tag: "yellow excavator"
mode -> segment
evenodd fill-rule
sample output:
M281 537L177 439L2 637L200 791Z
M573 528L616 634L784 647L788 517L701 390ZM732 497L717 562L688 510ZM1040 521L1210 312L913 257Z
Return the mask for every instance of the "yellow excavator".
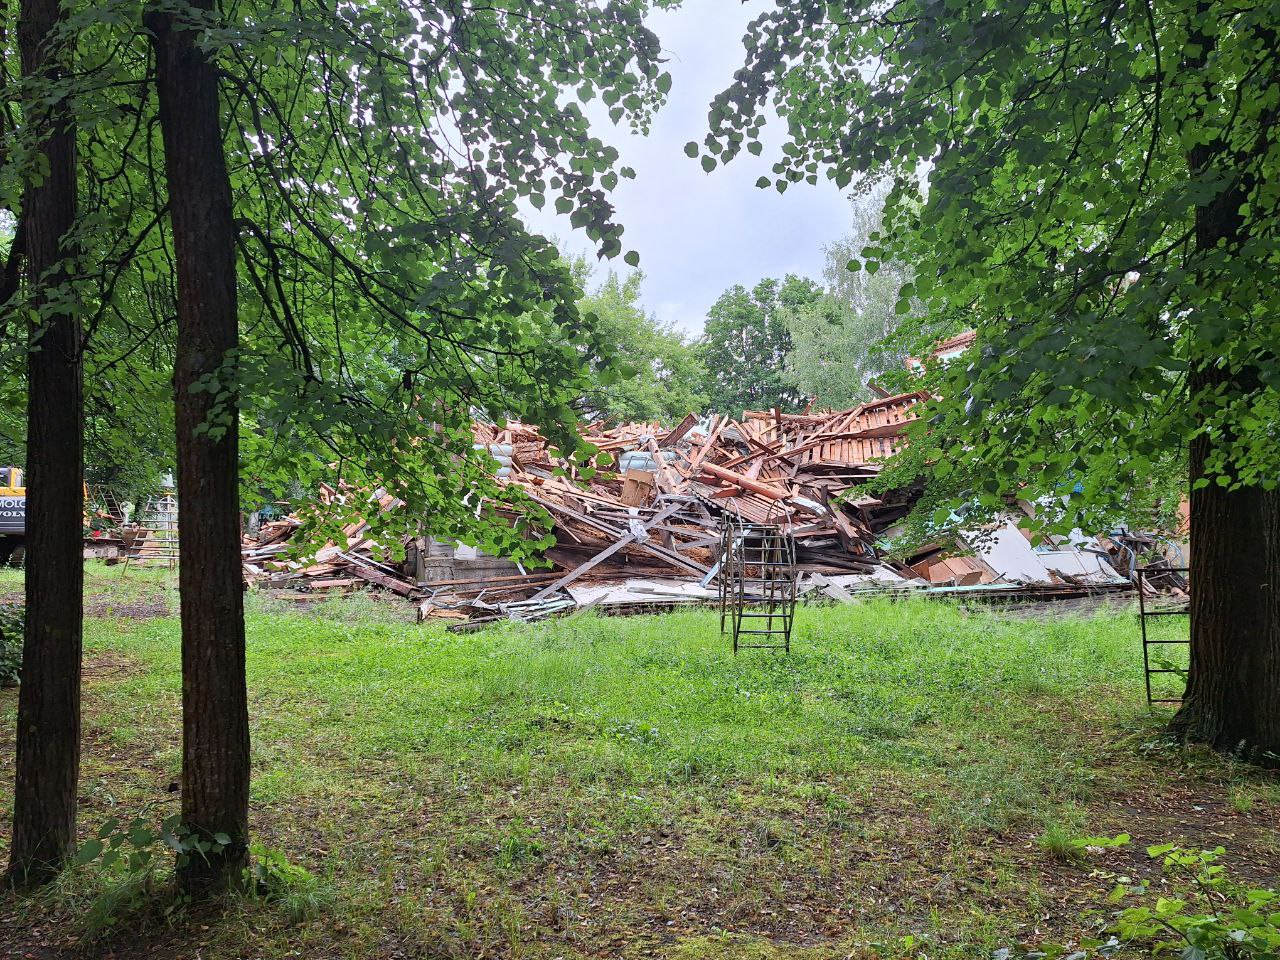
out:
M26 514L26 490L23 471L16 467L0 467L0 565L11 563L21 564L25 555Z
M27 493L24 469L12 466L0 466L0 566L8 565L21 566L25 560L26 542ZM87 484L82 484L86 505L84 524L86 538L99 536L98 531L107 530L119 525L119 519L98 510L90 515Z

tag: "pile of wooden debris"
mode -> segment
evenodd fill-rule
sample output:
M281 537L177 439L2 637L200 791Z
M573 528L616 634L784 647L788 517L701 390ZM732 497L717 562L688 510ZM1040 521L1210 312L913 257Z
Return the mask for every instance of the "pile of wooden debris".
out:
M343 591L372 584L418 602L421 616L485 622L501 618L531 619L583 605L616 610L647 609L712 600L722 519L779 525L794 538L802 593L843 601L859 590L1040 586L1073 590L1127 584L1107 565L1080 559L1075 546L1050 559L1062 570L1028 559L1035 552L1014 525L1015 544L1000 530L997 543L1026 577L1011 576L990 561L967 556L972 545L949 545L913 559L914 566L882 557L875 546L908 513L919 491L904 491L892 498L870 496L859 490L904 443L903 430L917 418L925 393L912 393L878 399L847 410L823 413L746 412L742 418L688 416L672 430L651 423L588 428L585 438L600 450L588 479L554 456L537 428L523 424L475 425L475 447L491 455L499 485L518 488L552 517L555 543L545 554L554 569L533 571L422 535L407 544L381 545L366 538L368 523L352 523L344 532L346 543L330 543L305 562L284 558L287 540L299 523L294 517L268 523L244 545L246 579L260 586ZM362 494L376 510L396 509L402 504L382 491ZM322 503L359 493L341 485L320 490Z
M246 581L261 588L290 588L305 591L347 591L371 584L411 598L415 592L414 585L405 579L403 565L390 562L391 551L369 536L369 520L357 520L342 528L343 543L328 542L306 560L293 559L289 541L302 522L297 516L289 516L261 524L256 534L245 537L242 544L242 559ZM321 483L317 498L322 506L338 500L354 499L356 503L367 502L370 510L385 511L399 508L404 503L383 490L364 491L340 481L337 487Z

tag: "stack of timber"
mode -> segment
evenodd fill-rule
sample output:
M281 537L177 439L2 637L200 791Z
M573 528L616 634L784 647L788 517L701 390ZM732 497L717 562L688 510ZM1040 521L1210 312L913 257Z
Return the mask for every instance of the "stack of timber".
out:
M320 591L345 592L368 585L391 591L407 598L413 595L415 586L405 577L401 567L389 561L390 551L369 536L370 524L367 519L355 520L341 529L342 541L330 540L305 559L296 559L289 540L302 523L299 517L290 516L261 524L256 538L246 537L242 544L242 561L246 582L263 589L293 589L305 592ZM321 507L340 499L366 503L370 513L397 509L404 503L381 489L370 492L340 482L335 486L321 483L317 498Z

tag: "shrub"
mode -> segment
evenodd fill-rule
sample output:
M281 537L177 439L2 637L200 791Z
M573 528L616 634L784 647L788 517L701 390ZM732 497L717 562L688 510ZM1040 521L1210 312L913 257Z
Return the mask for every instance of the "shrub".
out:
M1150 856L1163 859L1164 874L1185 886L1182 896L1156 897L1152 904L1147 881L1132 885L1119 881L1110 899L1117 903L1133 896L1139 902L1118 913L1113 929L1119 940L1157 954L1179 954L1189 960L1234 960L1273 958L1280 954L1280 894L1272 889L1241 883L1229 878L1218 861L1224 851L1221 847L1211 850L1187 850L1170 844L1147 848Z
M996 951L992 960L1105 960L1122 953L1189 960L1273 960L1280 955L1280 893L1272 889L1238 882L1229 877L1219 862L1224 849L1190 850L1170 844L1148 847L1148 855L1162 861L1165 882L1156 886L1149 880L1094 873L1113 880L1115 886L1107 900L1118 908L1107 917L1088 910L1080 919L1094 922L1096 934L1068 944L1042 944L1038 949L1004 948ZM1123 845L1129 839L1123 835L1105 843L1109 846Z
M23 605L15 604L0 604L0 687L16 686L20 678L25 617Z

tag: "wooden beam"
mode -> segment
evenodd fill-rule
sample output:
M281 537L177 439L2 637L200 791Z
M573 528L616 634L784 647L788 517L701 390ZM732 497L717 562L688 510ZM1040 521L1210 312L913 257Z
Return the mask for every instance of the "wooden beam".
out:
M787 492L741 474L730 471L711 463L704 463L701 467L702 471L732 483L738 486L771 500L785 500L788 496Z
M409 596L417 591L416 586L410 583L387 574L378 569L379 565L374 562L353 554L344 553L339 555L347 563L344 569L348 572L363 579L391 590L403 596Z
M638 541L637 532L629 529L626 534L585 563L570 571L532 596L529 601L540 600L568 585L629 544ZM643 525L643 529L646 534L651 527L675 513L681 508L682 504L677 502L669 504L653 518Z
M699 422L699 418L693 413L688 413L681 423L667 434L657 445L661 448L670 447L677 443Z
M530 497L554 513L558 513L591 527L613 538L625 536L625 531L605 523L596 518L580 514L561 504L550 501L545 501L535 496L530 492ZM706 573L707 568L675 553L653 543L637 541L637 547L674 565L691 571L700 576Z

